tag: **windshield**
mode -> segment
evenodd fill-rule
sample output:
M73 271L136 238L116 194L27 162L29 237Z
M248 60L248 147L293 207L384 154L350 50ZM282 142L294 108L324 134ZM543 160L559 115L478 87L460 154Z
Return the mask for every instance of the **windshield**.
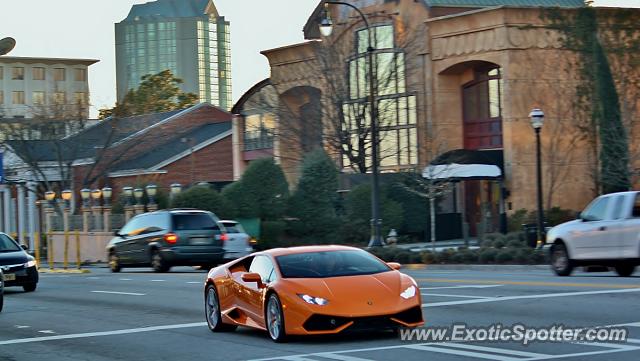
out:
M347 250L343 251L331 251L300 253L275 257L284 278L319 278L374 274L389 271L390 269L387 265L365 251L355 250Z
M20 251L21 249L14 241L7 236L3 234L0 234L0 252L9 252Z

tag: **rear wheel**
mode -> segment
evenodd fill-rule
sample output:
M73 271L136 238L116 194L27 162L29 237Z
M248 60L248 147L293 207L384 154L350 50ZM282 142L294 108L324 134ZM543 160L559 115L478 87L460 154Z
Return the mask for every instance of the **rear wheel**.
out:
M112 251L109 255L109 265L111 272L115 273L120 272L122 267L121 266L120 262L119 257L115 251Z
M162 257L162 256L158 250L153 250L151 256L151 265L155 272L167 272L171 268L167 263Z
M279 298L275 293L270 295L267 303L266 316L266 325L270 336L273 341L277 343L283 342L286 340L286 336L284 324L284 316Z
M221 314L220 305L216 289L214 285L208 284L205 290L205 314L208 327L213 332L234 331L238 326L225 324L222 321Z
M632 275L635 269L635 265L627 263L626 263L618 265L614 267L618 275L622 277L628 277Z
M551 252L551 266L555 273L559 276L568 276L572 273L573 267L572 262L569 257L566 247L563 243L559 243L552 246Z
M33 282L35 283L30 283L23 285L23 290L26 292L31 292L35 291L37 287L37 283Z

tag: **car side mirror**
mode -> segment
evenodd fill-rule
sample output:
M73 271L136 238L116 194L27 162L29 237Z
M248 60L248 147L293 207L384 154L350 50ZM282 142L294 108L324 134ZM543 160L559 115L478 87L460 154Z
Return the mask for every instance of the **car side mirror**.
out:
M262 279L259 273L244 273L241 278L244 282L248 282L248 283L252 282L256 282L258 285L258 287L262 287Z
M23 250L28 251L28 249L29 249L27 245L23 244L20 245Z
M579 220L584 220L582 217L582 212L578 212L576 215L576 219Z
M400 270L401 268L401 264L396 262L387 262L387 265L394 270Z

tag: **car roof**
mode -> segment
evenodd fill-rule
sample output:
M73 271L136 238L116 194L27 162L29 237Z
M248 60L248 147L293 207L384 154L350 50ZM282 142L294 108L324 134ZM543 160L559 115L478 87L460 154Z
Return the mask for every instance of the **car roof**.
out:
M315 252L337 251L356 250L362 250L359 248L347 246L335 245L318 245L316 246L300 246L284 248L276 248L268 250L261 252L263 254L267 254L271 255L275 257L284 255Z
M237 224L240 223L234 220L220 220L221 223L232 223Z

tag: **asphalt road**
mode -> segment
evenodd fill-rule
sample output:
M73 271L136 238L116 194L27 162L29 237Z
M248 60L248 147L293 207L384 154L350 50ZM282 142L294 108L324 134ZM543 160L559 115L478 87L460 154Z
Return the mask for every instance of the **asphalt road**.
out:
M551 326L560 323L568 327L602 326L624 324L631 339L625 343L574 342L521 344L516 342L407 342L390 333L351 334L338 337L296 338L285 344L274 344L264 332L242 329L232 333L212 334L204 322L202 283L206 273L189 268L176 268L166 274L156 274L147 269L125 269L122 273L112 274L103 268L94 268L90 274L67 275L43 274L38 289L33 293L24 293L21 288L6 288L5 307L0 316L0 360L50 361L65 360L257 360L344 360L351 361L374 360L503 360L507 361L556 359L565 360L639 360L640 353L640 271L632 278L620 278L611 273L577 273L571 278L555 277L545 270L433 270L405 271L416 278L423 294L424 313L428 326L448 326L457 323L479 326L522 324L531 327Z

